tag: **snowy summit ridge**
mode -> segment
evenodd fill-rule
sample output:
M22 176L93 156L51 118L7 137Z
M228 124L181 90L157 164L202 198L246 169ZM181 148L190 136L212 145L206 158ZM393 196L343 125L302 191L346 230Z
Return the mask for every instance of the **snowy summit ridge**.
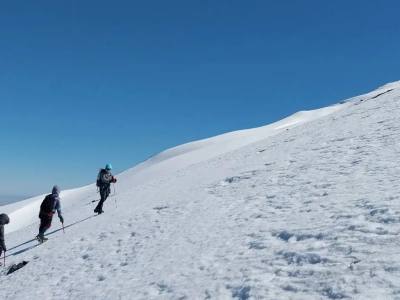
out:
M339 104L317 110L300 112L270 125L233 132L169 149L141 164L118 175L115 190L104 206L105 215L93 216L94 200L98 199L95 184L62 192L61 197L67 227L64 235L57 220L53 220L48 242L39 246L32 239L37 233L39 208L43 195L2 207L1 211L9 214L12 223L6 226L7 264L29 261L26 266L9 276L1 274L0 299L290 299L395 299L400 291L400 260L398 255L400 229L399 168L398 160L400 131L400 80L383 86L372 92L343 101Z

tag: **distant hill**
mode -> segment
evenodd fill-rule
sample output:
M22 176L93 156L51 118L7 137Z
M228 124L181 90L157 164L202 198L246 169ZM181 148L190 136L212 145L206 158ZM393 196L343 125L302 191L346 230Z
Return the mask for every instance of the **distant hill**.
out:
M0 195L0 206L9 204L23 200L28 198L32 196L26 195Z

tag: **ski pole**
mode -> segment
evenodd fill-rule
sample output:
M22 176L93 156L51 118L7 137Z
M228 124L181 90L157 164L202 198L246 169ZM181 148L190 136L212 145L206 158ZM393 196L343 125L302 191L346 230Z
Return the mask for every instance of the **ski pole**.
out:
M65 235L64 223L62 223L63 234L64 233Z
M114 194L114 198L116 209L117 207L117 201L116 196L115 183L113 183Z
M3 256L4 264L4 268L6 265L6 251L4 251L4 258Z

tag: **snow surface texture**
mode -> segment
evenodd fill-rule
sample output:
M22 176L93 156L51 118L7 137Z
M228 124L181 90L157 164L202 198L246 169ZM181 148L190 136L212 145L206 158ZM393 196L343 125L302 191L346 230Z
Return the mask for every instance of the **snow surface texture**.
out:
M400 150L400 82L395 82L370 93L344 101L338 105L311 112L303 112L266 127L235 132L171 149L117 176L116 192L105 203L103 215L94 217L92 200L99 199L94 185L63 192L61 196L67 227L64 235L56 216L50 230L49 241L39 246L32 239L37 233L38 223L37 214L43 195L0 208L11 215L11 224L6 226L7 264L30 261L25 267L8 276L0 274L0 299L341 299L400 299L400 260L399 256L400 212L399 189L400 167L397 161Z

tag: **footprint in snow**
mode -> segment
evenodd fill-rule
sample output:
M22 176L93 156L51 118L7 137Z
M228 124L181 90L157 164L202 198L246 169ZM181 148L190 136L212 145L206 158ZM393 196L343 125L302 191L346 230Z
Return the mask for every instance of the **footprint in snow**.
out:
M290 240L294 240L298 242L301 241L307 240L309 239L322 240L326 238L326 235L322 233L318 233L314 234L310 233L297 233L289 232L285 230L283 230L283 231L271 234L275 237L286 242Z
M105 232L101 232L103 233L100 233L98 238L101 242L102 241L107 238L107 234Z
M250 294L251 288L250 286L245 286L233 287L228 285L227 288L227 289L231 290L232 294L232 298L238 299L241 300L246 300L250 298Z
M289 265L294 264L299 265L310 264L314 265L315 264L325 263L329 261L325 258L323 258L317 254L313 253L307 253L303 254L295 252L279 251L277 254L281 256Z
M107 278L103 275L99 275L97 278L98 281L105 281L106 279Z
M262 242L258 241L253 241L248 244L249 245L249 249L260 250L266 249L267 248Z
M297 293L298 291L299 290L295 287L291 285L286 285L281 287L282 289L283 290L289 292Z
M328 297L330 299L339 299L350 298L342 292L336 291L331 287L327 287L329 288L324 288L322 291L322 295Z
M172 293L173 291L174 290L167 285L168 284L162 283L157 283L157 286L160 293Z
M157 206L152 208L154 209L152 210L156 210L158 213L161 212L161 211L169 208L169 206Z

